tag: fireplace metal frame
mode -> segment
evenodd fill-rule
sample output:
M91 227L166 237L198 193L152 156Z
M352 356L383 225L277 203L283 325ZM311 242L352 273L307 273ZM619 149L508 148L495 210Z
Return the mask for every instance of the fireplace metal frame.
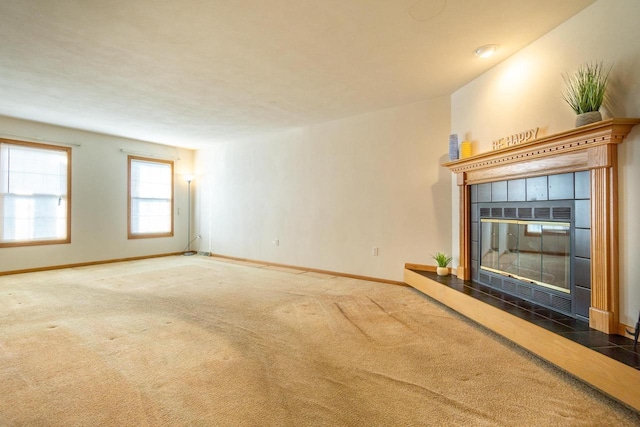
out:
M576 308L574 299L575 291L574 271L575 265L575 241L574 237L575 209L573 200L559 200L554 201L488 202L472 204L478 212L474 218L478 218L477 236L470 236L477 246L476 251L476 260L472 260L472 270L471 279L479 283L528 301L534 304L576 318ZM482 234L480 226L482 219L495 220L542 221L547 222L568 223L570 227L570 265L569 290L557 290L555 286L540 284L515 275L493 271L481 266L482 250ZM522 208L531 209L532 216L520 215ZM549 213L542 218L535 214L536 210L544 210ZM555 211L562 214L555 215Z

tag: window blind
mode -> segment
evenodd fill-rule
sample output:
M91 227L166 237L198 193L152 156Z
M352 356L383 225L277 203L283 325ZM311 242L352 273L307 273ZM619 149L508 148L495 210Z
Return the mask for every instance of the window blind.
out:
M130 159L130 226L131 234L163 234L172 232L172 198L173 192L172 163Z
M63 240L67 239L68 192L67 183L69 152L65 149L38 148L30 145L19 145L7 143L0 143L0 210L2 214L0 225L0 243L33 242Z

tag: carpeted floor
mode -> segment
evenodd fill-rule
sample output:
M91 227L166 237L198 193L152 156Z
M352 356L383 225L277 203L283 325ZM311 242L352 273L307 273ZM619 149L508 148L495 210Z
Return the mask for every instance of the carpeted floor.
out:
M624 407L427 299L410 288L275 268L262 268L197 257L174 257L0 277L0 425L121 425L305 426L310 425L353 426L480 425L528 426L594 425L619 426L640 424L640 415Z

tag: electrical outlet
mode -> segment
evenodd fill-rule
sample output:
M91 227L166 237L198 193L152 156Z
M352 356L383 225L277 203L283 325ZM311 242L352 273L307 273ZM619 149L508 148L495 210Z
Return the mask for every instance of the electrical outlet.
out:
M374 256L378 256L378 247L373 247L372 250L372 255Z
M279 246L279 239L277 238L273 240L273 243L275 246Z

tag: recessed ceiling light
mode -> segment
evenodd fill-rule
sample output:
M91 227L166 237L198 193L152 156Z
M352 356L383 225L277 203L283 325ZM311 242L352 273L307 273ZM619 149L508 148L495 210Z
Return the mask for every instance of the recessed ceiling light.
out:
M482 58L487 58L491 56L497 51L498 47L498 45L494 44L487 44L489 45L484 45L474 50L475 55Z

